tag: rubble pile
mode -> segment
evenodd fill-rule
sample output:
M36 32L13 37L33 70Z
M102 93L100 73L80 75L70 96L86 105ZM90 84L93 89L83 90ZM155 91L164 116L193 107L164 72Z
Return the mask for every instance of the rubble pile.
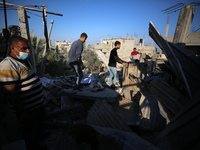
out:
M80 91L73 91L72 87L75 81L74 76L64 76L55 79L49 76L41 77L44 87L45 102L48 113L48 117L46 124L51 134L41 142L50 149L78 149L113 149L111 148L128 150L133 149L180 149L186 145L180 141L187 141L191 144L193 140L200 138L197 136L191 137L189 133L191 125L194 125L193 131L199 131L194 124L199 124L199 119L191 116L193 112L192 107L200 108L196 95L200 89L198 85L199 79L194 84L194 78L199 75L199 72L194 73L188 71L187 65L174 65L174 59L176 56L176 62L185 64L185 61L179 58L180 51L186 54L184 59L189 58L186 63L195 63L192 68L200 66L200 60L196 58L191 54L174 45L168 45L163 40L159 46L162 47L164 52L167 51L166 54L174 57L168 57L159 58L153 62L149 63L149 59L144 58L142 62L129 62L127 66L124 66L122 71L118 72L119 80L117 83L118 88L114 90L109 88L108 84L109 72L86 74L81 82L82 87ZM150 33L155 41L162 40L162 37L156 38L154 31L150 23ZM178 136L183 133L191 138L184 139ZM173 53L172 48L178 49L179 53ZM169 54L170 50L173 54ZM168 46L163 48L163 45ZM198 116L198 113L193 116ZM172 141L171 139L177 139Z
M143 57L141 62L137 61L128 62L126 66L123 66L123 70L118 72L118 80L116 84L117 89L111 89L108 85L109 72L93 73L85 74L81 82L81 90L73 90L72 88L75 82L75 76L71 75L58 77L52 77L48 74L40 78L44 88L45 105L47 113L47 119L45 120L46 136L39 143L51 150L60 150L64 149L75 150L79 149L104 150L109 149L122 150L130 150L134 149L141 150L155 150L162 149L166 150L187 149L199 149L199 144L200 132L199 128L200 124L200 104L199 100L200 92L200 73L199 69L200 65L200 59L186 50L164 40L160 35L151 22L149 30L151 36L154 40L162 49L166 56L155 60L151 59L151 63L148 58ZM23 140L8 146L19 145L25 149Z

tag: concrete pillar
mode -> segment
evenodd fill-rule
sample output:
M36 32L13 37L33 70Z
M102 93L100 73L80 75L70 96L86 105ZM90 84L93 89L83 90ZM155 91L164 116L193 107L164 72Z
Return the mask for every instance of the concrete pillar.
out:
M167 37L168 35L169 23L169 15L168 17L166 26L165 35L164 37Z
M187 35L188 36L192 22L195 12L195 10L194 6L190 5L184 5L179 14L179 16L175 32L174 36L173 43L176 43L182 46L183 48L185 45Z
M153 43L154 41L152 39L151 47L153 47Z
M28 40L30 44L30 62L33 67L36 73L36 68L35 59L34 52L31 42L30 34L29 30L28 17L26 11L26 10L21 7L19 7L17 11L18 11L18 17L20 26L21 36L27 39L28 39Z
M144 45L144 40L143 38L142 45L143 47Z

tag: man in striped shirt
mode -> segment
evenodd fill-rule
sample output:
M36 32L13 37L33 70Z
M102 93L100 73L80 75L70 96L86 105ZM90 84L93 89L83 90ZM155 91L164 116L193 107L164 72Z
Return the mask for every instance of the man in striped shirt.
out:
M31 65L28 60L29 50L28 41L20 36L14 36L10 38L9 45L11 50L10 55L0 62L0 83L4 88L4 90L11 106L11 109L17 116L22 123L23 127L23 133L26 144L28 149L34 149L33 145L36 145L36 140L39 135L41 131L44 118L45 114L44 102L42 90L42 85L39 79Z

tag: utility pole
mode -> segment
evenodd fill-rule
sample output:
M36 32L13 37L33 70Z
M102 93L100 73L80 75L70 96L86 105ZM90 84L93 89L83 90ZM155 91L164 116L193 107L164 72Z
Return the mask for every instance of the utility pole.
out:
M18 7L16 8L21 7L28 10L40 12L43 12L43 10L42 10L31 8L24 6L17 5L8 3L5 3L6 6L14 7ZM64 16L61 14L52 12L46 11L47 14L57 15L60 16ZM4 3L2 2L0 2L0 5L4 5Z
M44 34L46 41L46 43L43 54L42 59L40 70L41 76L43 76L45 71L44 63L45 59L46 52L49 51L50 46L49 42L50 44L50 36L54 20L52 18L51 23L49 31L49 35L47 32L47 28L46 17L46 7L43 6L43 16L44 30Z
M50 12L46 11L45 7L44 5L43 10L36 9L23 6L11 4L9 3L5 3L5 1L5 0L4 1L4 2L0 2L0 5L4 5L4 12L6 9L5 10L5 5L7 6L14 7L20 8L18 10L18 16L20 24L20 30L22 30L21 33L22 33L22 37L24 37L28 39L31 45L31 43L29 29L28 21L26 12L26 8L28 10L40 12L43 12L44 30L44 32L46 40L46 46L45 50L48 49L49 49L49 43L47 30L46 23L46 14L48 14L46 13L60 16L64 16L62 14L54 13L55 12ZM30 58L32 62L31 64L32 64L36 72L36 68L34 54L32 44L31 46L31 58ZM6 23L6 27L7 25L7 18L5 16ZM50 37L50 34L49 35ZM45 53L44 54L45 56Z

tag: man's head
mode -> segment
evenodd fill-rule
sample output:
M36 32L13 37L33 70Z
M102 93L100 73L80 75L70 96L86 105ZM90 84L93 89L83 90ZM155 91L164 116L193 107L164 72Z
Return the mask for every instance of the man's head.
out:
M134 53L136 50L136 48L133 48Z
M20 36L13 36L9 39L9 43L10 49L11 50L10 55L15 58L23 60L27 58L30 52L30 48L28 44L28 40Z
M80 36L80 39L83 44L86 40L87 38L88 37L86 33L82 33Z
M122 44L118 41L116 41L115 44L115 48L119 49L121 45Z

